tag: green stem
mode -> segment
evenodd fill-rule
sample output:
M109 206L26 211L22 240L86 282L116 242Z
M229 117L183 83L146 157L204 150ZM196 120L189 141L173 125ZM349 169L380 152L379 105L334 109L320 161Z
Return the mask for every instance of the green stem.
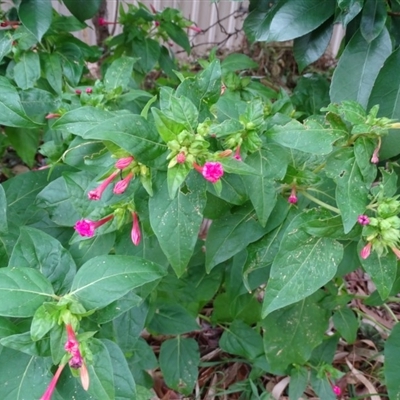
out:
M389 329L385 326L377 321L372 317L356 308L353 308L353 311L357 314L364 318L368 319L378 326L387 333L389 334L390 333L390 329Z
M305 191L301 191L302 195L317 204L324 208L325 208L339 215L341 214L340 210L339 209L328 204L322 201Z
M395 323L398 323L399 321L398 319L391 309L387 304L383 304L383 306L386 310L390 316L391 316Z

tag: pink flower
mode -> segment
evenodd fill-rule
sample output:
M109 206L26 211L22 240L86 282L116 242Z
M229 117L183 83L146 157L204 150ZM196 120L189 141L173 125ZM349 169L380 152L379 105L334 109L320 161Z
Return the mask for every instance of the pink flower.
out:
M140 244L141 238L141 232L139 222L139 220L136 212L132 212L132 217L133 223L131 233L131 239L134 245L137 246Z
M342 392L340 387L336 385L333 385L332 388L333 393L337 396L340 396Z
M76 89L75 92L78 96L79 95L83 92L79 89Z
M71 359L69 360L69 364L71 368L77 369L81 367L83 363L83 358L79 349L79 344L74 331L71 325L70 324L66 324L67 336L67 341L64 347L67 352L71 354Z
M116 183L113 190L114 194L120 194L124 193L127 188L128 187L130 182L134 175L131 171L125 178Z
M359 215L358 218L358 223L362 225L367 225L371 222L370 221L367 215Z
M376 148L375 149L371 158L371 163L377 164L379 161L379 153L381 145L381 137L378 137L378 143Z
M92 237L94 234L96 229L101 226L103 225L114 217L114 215L112 214L102 219L97 221L93 221L85 219L80 220L76 222L74 228L78 233L80 235L84 237Z
M129 157L121 158L116 161L115 166L117 168L121 170L126 168L131 164L134 159L134 157L130 156Z
M203 175L204 178L209 181L213 183L216 183L223 176L224 172L223 168L221 163L217 162L206 162L203 167L202 167L195 163L193 163L194 168Z
M363 259L367 259L370 255L372 246L372 242L368 242L362 249L360 253L361 258Z
M100 200L103 193L106 188L119 173L119 169L115 171L99 185L96 189L89 192L88 195L89 200Z
M157 11L153 5L153 4L148 5L150 6L151 11L155 14L157 13Z
M394 247L391 247L391 249L398 259L400 259L400 250Z
M186 156L184 152L180 152L177 156L176 159L177 163L182 164L186 161Z
M87 94L91 94L93 90L94 89L87 87L89 88L85 88L87 89L85 90Z
M59 118L61 115L57 113L50 113L46 115L45 119L52 119Z
M43 395L40 399L41 400L51 400L52 395L54 391L58 380L66 364L60 364L56 372Z
M99 16L98 21L99 26L103 26L107 25L107 22L104 18L100 17Z
M235 153L234 158L239 161L243 161L242 160L240 153L240 146L237 146Z
M188 29L190 29L196 32L197 33L201 33L202 31L202 29L196 26L192 25L193 26L189 26Z
M80 377L82 386L85 391L87 391L89 387L89 376L87 368L84 360L83 359L82 365L80 369Z
M291 191L291 193L288 199L288 202L291 204L296 204L298 200L297 196L296 195L296 189L294 186Z

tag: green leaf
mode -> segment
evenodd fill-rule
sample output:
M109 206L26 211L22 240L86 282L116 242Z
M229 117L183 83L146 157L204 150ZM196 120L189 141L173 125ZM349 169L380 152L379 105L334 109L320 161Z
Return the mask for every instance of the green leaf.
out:
M49 281L38 271L32 268L0 268L0 315L14 317L28 317L33 316L36 310L44 301L48 301L54 294L53 289Z
M34 341L32 340L30 332L24 332L5 337L0 340L0 345L17 350L30 355L46 357L50 356L50 349L49 338L47 337L42 340Z
M40 132L36 129L25 129L10 127L6 127L6 133L10 143L19 156L29 167L33 167L35 162L35 158L39 144L40 138Z
M13 39L12 39L11 35L5 34L0 33L0 62L3 60L4 56L5 56L11 52L12 48Z
M14 70L14 79L18 86L22 89L27 89L32 88L40 77L41 72L40 68L40 64L39 55L32 51L24 52L19 60L15 65Z
M385 300L390 294L391 289L396 279L397 263L397 259L393 252L389 250L388 254L379 256L376 251L372 251L368 258L364 259L360 258L361 265L369 275L374 283L382 299ZM358 248L359 255L364 244L360 241Z
M115 397L112 399L119 400L129 400L136 397L136 388L134 380L128 364L125 357L123 353L118 345L111 341L106 339L102 339L101 341L106 348L109 354L112 366L113 372L113 382L115 390Z
M131 290L150 282L158 280L165 275L165 270L156 264L137 257L114 255L106 255L93 258L84 264L78 271L72 284L71 294L77 298L87 310L98 309L102 308L122 297Z
M256 219L255 213L253 207L246 206L237 210L232 214L228 214L214 221L211 226L207 235L206 242L206 270L209 272L218 264L230 258L245 248L248 244L257 240L262 237L265 232L265 228L262 228Z
M51 54L45 53L41 53L40 57L43 63L43 69L45 77L54 91L58 94L62 94L62 71L61 60L60 56L56 53Z
M144 118L138 115L130 114L116 114L90 107L82 107L69 112L60 117L53 126L53 129L65 129L72 133L76 134L85 139L106 140L114 143L130 153L132 153L139 162L146 163L158 157L166 150L166 146L160 143L158 134Z
M400 381L398 376L398 372L400 367L400 325L398 322L392 330L390 335L385 344L384 354L385 358L384 371L385 377L385 381L389 396L390 399L396 400L400 400Z
M354 35L349 42L340 58L332 78L330 93L331 101L339 104L343 100L354 100L360 103L363 107L367 106L373 85L387 57L390 55L392 47L389 35L387 30L383 29L379 36L369 43L364 38L359 30Z
M321 296L321 292L306 298L297 303L276 311L268 315L262 322L265 332L264 337L264 347L267 360L273 369L280 370L285 370L289 364L304 364L310 357L313 349L321 343L324 337L324 332L328 328L329 316L329 312L320 307L317 303ZM308 279L311 279L312 275L307 275Z
M21 0L18 10L19 17L23 25L36 37L39 42L41 41L43 35L46 33L50 26L52 21L53 10L51 0Z
M344 338L348 344L353 344L357 337L358 326L359 324L357 319L353 311L346 307L344 308L339 308L333 315L333 322L336 329L340 334Z
M262 336L248 325L240 320L234 320L232 324L227 328L225 330L220 339L219 344L220 348L225 352L243 357L249 360L253 360L259 356L259 355L264 353Z
M297 366L292 369L290 374L289 393L289 399L298 399L302 397L307 386L308 382L308 375L309 375L307 367L301 367Z
M20 230L20 235L11 255L8 267L27 267L36 269L51 282L56 293L59 294L64 294L69 290L76 271L76 266L69 252L63 248L58 240L39 230L31 227L23 226Z
M34 315L31 325L30 332L30 336L33 341L37 341L41 339L56 325L57 321L57 315L55 311L59 311L56 308L56 303L44 303L37 309Z
M273 311L294 303L305 298L315 292L334 277L339 263L343 255L343 249L341 244L330 238L321 238L310 236L300 228L304 223L313 218L313 214L307 214L303 213L296 217L288 227L272 266L268 283L268 289L265 294L263 306L263 315L264 317Z
M160 45L157 41L148 38L143 40L139 40L135 43L134 54L138 59L136 66L140 68L142 72L146 74L152 70L156 64L160 56Z
M317 121L311 119L305 121L304 125L296 120L293 120L283 126L275 125L268 133L270 138L275 142L285 147L298 150L309 153L320 155L329 154L332 150L332 145L337 139L336 135L334 135L332 131L328 130Z
M138 60L131 57L124 56L115 60L109 67L106 72L104 79L104 83L106 91L110 91L120 87L123 91L126 89L130 81L134 64Z
M57 54L60 56L63 73L66 79L71 86L74 87L78 84L81 78L84 66L84 56L80 48L75 44L70 42L66 42L59 46Z
M364 178L355 158L353 149L349 148L345 148L334 153L327 159L326 172L329 177L333 178L337 185L336 190L336 199L342 218L345 233L348 233L356 223L359 215L363 214L368 203L368 195L369 189L364 182Z
M363 6L360 26L360 30L365 40L369 43L373 40L380 34L384 27L386 22L387 16L387 12L386 7L384 3L378 0L365 0L364 6Z
M90 383L88 393L96 399L112 400L116 400L115 393L114 383L113 368L111 356L105 344L101 341L92 337L88 345L93 355L93 364L88 364L87 367L90 379Z
M102 2L102 0L63 0L63 2L68 9L78 20L83 21L93 17L97 13Z
M197 380L198 372L198 367L200 360L198 345L194 339L190 338L182 338L179 336L176 338L167 340L162 343L160 350L159 360L162 373L166 383L169 387L179 392L187 395L191 394Z
M255 210L261 226L265 226L270 215L276 203L276 189L274 181L268 178L270 173L269 168L269 164L264 150L260 149L246 158L246 162L255 170L254 174L245 176L242 178L247 189L248 194Z
M49 370L49 360L42 357L30 356L15 350L4 348L1 353L2 359L8 361L0 363L0 395L3 400L12 400L37 399L41 397L50 381L52 376ZM55 390L53 397L54 400L60 400L62 399Z
M269 13L263 13L258 10L254 10L246 19L245 32L253 39L257 41L284 41L294 39L310 32L317 28L331 16L333 15L335 9L336 1L330 0L323 2L316 2L313 0L280 0Z
M180 46L189 54L191 50L191 46L187 35L183 29L176 24L172 22L168 21L162 21L160 24L160 28L164 29L169 37L177 44Z
M258 64L245 54L237 53L233 53L224 58L221 64L221 68L223 73L230 72L234 72L247 69L251 69L258 68Z
M2 185L0 185L0 233L5 233L8 231L7 214L7 201L4 189Z
M293 52L300 71L310 64L318 60L324 53L330 42L333 30L333 25L331 20L328 20L318 28L307 34L294 40Z
M153 107L151 110L153 115L155 124L158 132L165 143L176 139L179 133L181 133L185 128L185 124L177 122L173 119L166 116L163 112L158 109Z
M22 106L18 93L16 89L10 82L6 77L0 76L0 124L7 126L19 127L24 128L32 128L37 126L37 124L30 120Z
M161 247L177 275L182 276L193 253L196 244L201 223L203 219L202 212L206 203L205 191L201 189L204 183L201 177L194 172L187 180L187 192L183 190L179 190L175 198L171 199L169 195L168 186L166 181L156 190L154 196L150 198L149 204L150 216L150 223L159 241Z
M383 116L399 120L400 118L400 92L392 89L400 86L400 76L398 73L398 65L400 65L400 48L398 48L388 57L380 71L372 89L371 95L369 99L368 107L369 109L376 104L379 104L379 111L378 116L382 117ZM380 157L384 159L390 158L400 153L400 136L398 130L390 130L388 136L383 137L382 146L380 152Z
M189 313L188 310L179 304L166 305L168 304L159 306L148 326L149 329L159 334L176 335L191 332L199 329L199 327L194 316Z

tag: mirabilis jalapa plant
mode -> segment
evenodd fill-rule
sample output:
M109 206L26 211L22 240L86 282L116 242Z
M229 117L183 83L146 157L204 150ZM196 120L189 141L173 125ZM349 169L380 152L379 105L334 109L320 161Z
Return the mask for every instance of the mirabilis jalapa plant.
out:
M218 324L224 330L218 344L222 351L244 360L253 369L243 390L247 396L265 374L290 375L289 398L299 399L309 383L323 400L347 394L345 371L331 366L338 341L355 342L363 312L351 305L356 296L347 289L343 277L362 265L378 289L364 301L379 305L394 298L399 290L397 259L399 251L399 209L396 160L379 160L387 131L400 128L396 121L379 116L377 105L366 109L353 100L330 104L315 115L297 111L286 92L275 93L250 78L237 76L238 64L250 69L255 63L242 55L231 55L221 62L213 57L197 75L185 77L177 71L178 87L161 86L155 96L139 89L134 80L152 63L164 60L151 40L127 53L124 49L131 41L128 28L112 45L118 55L106 61L103 80L81 83L84 56L94 57L96 51L76 42L67 46L56 27L63 23L71 31L78 21L42 13L54 26L42 37L45 45L32 49L45 33L40 30L33 37L26 31L29 21L0 37L5 54L6 76L0 76L0 104L6 112L0 113L0 121L16 147L22 138L39 138L49 168L20 175L1 185L0 255L4 268L0 268L0 396L5 399L83 399L151 398L152 379L146 371L159 367L167 386L190 397L197 381L201 349L194 337ZM152 26L174 33L174 12L162 14L141 7L131 9ZM398 324L385 344L385 377L393 384L393 370ZM142 338L143 331L164 339L157 352ZM22 74L25 63L34 71L45 69L38 74ZM16 50L11 51L15 34L21 38ZM130 24L133 15L124 15Z

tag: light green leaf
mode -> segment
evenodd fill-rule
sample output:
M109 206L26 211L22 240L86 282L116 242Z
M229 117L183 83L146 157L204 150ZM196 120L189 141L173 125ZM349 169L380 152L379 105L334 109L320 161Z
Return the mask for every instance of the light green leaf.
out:
M130 57L124 56L115 60L109 67L105 75L104 80L105 90L109 91L113 90L119 87L124 91L127 87L131 78L133 66L137 59Z
M7 216L7 201L4 189L2 185L0 185L0 233L6 233L8 229Z
M0 315L14 317L28 317L33 316L37 308L45 301L49 301L54 294L53 289L50 283L37 269L26 268L0 268Z
M373 85L386 59L390 55L392 48L392 44L387 29L383 29L379 36L369 43L365 40L360 31L356 32L349 42L339 60L339 62L333 74L330 92L331 102L339 103L344 100L354 100L360 103L363 107L367 106Z
M224 58L221 64L221 68L224 73L229 72L233 72L241 70L258 68L258 64L245 54L239 53L233 53Z
M398 376L398 372L400 367L400 325L398 322L392 330L390 335L385 344L384 354L385 358L384 370L385 378L385 382L388 390L389 398L392 400L400 400L400 381Z
M40 68L40 64L39 55L32 51L24 52L19 60L15 65L14 70L14 79L18 86L22 89L27 89L32 88L40 77L41 72Z
M78 271L72 284L71 295L75 296L87 310L99 309L122 297L131 290L147 283L155 281L161 278L165 275L166 271L158 265L143 259L131 256L109 255L104 255L93 258L84 264Z
M56 53L50 54L46 53L42 53L40 56L43 63L43 70L46 78L50 85L57 94L61 94L62 90L62 73L61 60L60 56Z

